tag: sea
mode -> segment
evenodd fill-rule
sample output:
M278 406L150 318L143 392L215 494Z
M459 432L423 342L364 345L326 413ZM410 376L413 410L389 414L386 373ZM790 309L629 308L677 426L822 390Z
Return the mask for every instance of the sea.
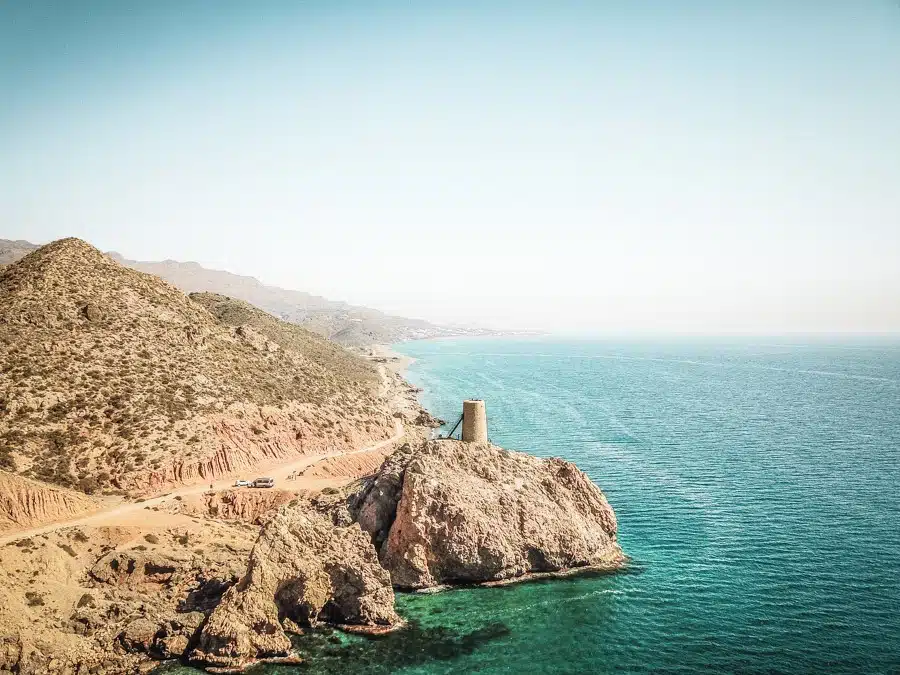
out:
M562 340L548 338L423 340L394 346L414 359L406 378L422 389L421 400L433 413L452 423L459 415L463 398L482 398L486 403L491 441L510 449L573 461L602 488L618 517L620 542L630 561L622 572L526 583L499 588L463 588L432 595L400 594L396 605L409 622L407 629L374 640L327 631L300 638L299 646L310 658L304 666L258 668L259 673L443 674L448 673L900 673L900 341L883 339L817 339L779 338L632 340Z

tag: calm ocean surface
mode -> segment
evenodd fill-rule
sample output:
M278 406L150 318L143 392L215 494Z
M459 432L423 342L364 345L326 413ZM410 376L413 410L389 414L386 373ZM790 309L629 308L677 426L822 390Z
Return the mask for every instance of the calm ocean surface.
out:
M470 339L407 343L398 350L417 358L407 377L424 389L423 402L438 416L454 421L465 397L486 399L492 441L509 448L573 460L601 486L618 514L621 544L633 561L624 573L488 589L466 589L430 596L401 596L398 603L412 627L378 641L325 634L305 640L313 662L302 668L264 668L266 673L900 673L900 343L791 343L769 340L617 343L579 341Z

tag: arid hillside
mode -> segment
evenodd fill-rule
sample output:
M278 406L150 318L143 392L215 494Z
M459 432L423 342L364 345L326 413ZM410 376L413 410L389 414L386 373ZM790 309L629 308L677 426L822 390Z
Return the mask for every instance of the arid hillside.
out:
M219 296L201 296L196 303L162 279L124 267L79 239L63 239L32 252L0 273L0 469L90 493L123 491L143 494L172 484L196 482L297 455L355 448L391 436L395 427L379 393L379 372L355 355L303 329L283 323L247 305Z
M224 295L245 301L288 322L299 325L339 343L349 346L361 346L379 343L388 344L404 340L458 334L455 330L434 325L425 321L388 315L374 309L352 305L304 292L269 286L252 277L234 274L224 271L207 269L196 263L167 260L162 262L129 260L110 254L124 265L162 277L187 293L208 292Z
M370 363L361 359L349 357L346 348L324 339L320 335L300 326L280 320L246 302L215 293L191 293L190 299L205 308L224 326L247 332L254 331L264 339L296 354L301 354L327 369L343 382L351 386L358 381L372 382L376 380L376 372Z

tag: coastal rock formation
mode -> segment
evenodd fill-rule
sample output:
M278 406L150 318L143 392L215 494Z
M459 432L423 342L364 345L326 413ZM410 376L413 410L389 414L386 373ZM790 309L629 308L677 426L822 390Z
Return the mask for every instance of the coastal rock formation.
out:
M0 548L0 608L0 670L23 674L64 673L112 674L146 672L151 667L147 659L178 657L195 641L197 629L227 589L241 577L254 539L245 527L206 520L186 528L154 529L152 534L140 527L70 527L18 540Z
M201 630L198 645L191 654L191 660L216 667L239 667L259 658L287 655L292 647L282 627L283 622L305 628L322 622L386 628L400 622L393 608L394 597L389 575L380 565L369 537L356 524L338 525L326 514L319 513L305 505L283 508L263 529L251 553L245 576L226 593Z
M395 587L415 589L450 583L502 581L537 573L557 573L579 568L619 566L624 558L616 539L617 527L615 515L601 491L574 465L559 459L542 459L493 446L444 440L427 442L418 447L405 446L386 461L377 475L350 498L351 509L361 527L370 534Z

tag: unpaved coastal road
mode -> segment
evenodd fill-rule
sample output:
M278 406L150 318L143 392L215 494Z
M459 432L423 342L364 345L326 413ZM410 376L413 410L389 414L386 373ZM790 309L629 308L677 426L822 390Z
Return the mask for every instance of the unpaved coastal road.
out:
M81 525L100 526L133 525L143 523L152 526L154 518L145 511L146 507L151 507L178 496L185 496L205 493L211 491L208 483L198 485L188 486L146 500L125 502L117 500L108 507L85 516L0 535L0 545L21 539L43 534L64 528ZM302 457L291 462L260 469L260 475L272 476L280 486L293 490L303 489L309 486L302 476L283 485L289 475L309 467L323 460L331 457L352 455L375 451L400 440L406 433L399 420L395 420L395 433L392 437L360 449L345 453L334 453ZM235 476L212 483L212 491L221 491L234 488ZM185 519L184 516L171 516L163 514L173 520Z

